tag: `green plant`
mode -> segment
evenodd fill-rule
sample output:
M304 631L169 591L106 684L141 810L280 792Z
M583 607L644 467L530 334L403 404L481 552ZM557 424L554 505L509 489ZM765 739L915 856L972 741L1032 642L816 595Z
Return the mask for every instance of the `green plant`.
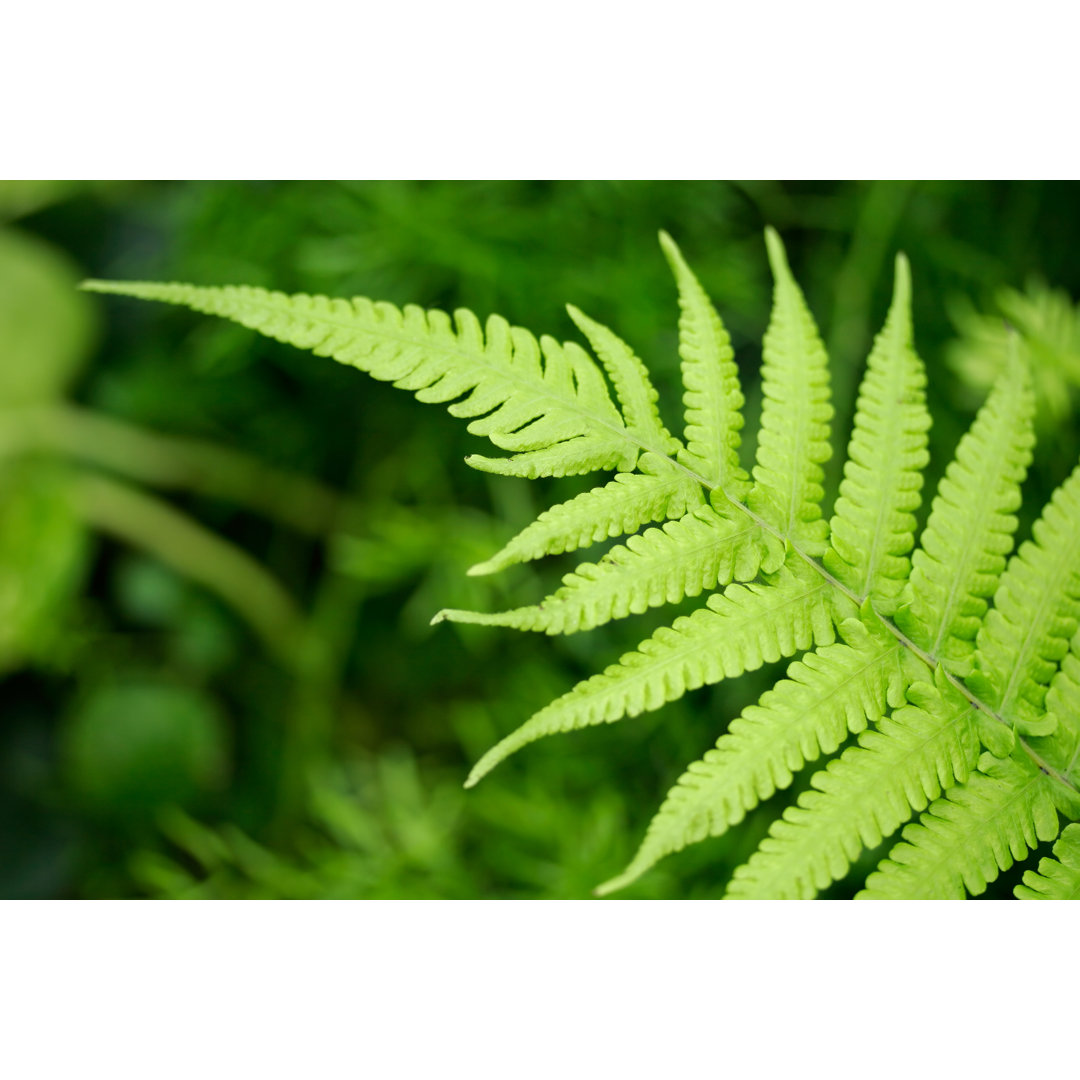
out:
M1016 892L1019 897L1029 899L1080 899L1080 826L1069 824L1052 850L1055 857L1041 860L1038 872L1029 870L1025 872L1022 885L1017 887Z
M1041 434L1059 436L1073 414L1073 400L1080 382L1080 311L1065 292L1032 281L1024 292L1009 288L998 289L994 297L995 314L980 314L968 301L960 299L951 306L952 319L961 336L949 346L948 361L967 386L984 393L1000 375L1016 336L1030 363L1036 399L1036 424Z
M807 898L846 876L864 848L874 849L922 811L867 881L863 897L958 897L979 893L1004 869L1059 833L1060 819L1080 819L1077 760L1080 748L1080 469L1061 487L1007 566L1032 447L1033 396L1026 361L1015 349L939 486L917 548L915 538L929 427L923 367L912 346L909 267L898 257L893 302L861 386L844 476L831 519L822 510L831 411L826 351L774 231L766 239L776 286L762 369L763 406L754 467L748 473L739 457L743 399L731 346L721 320L670 238L661 239L678 285L686 426L683 440L665 427L646 368L623 341L573 307L569 312L597 355L490 320L372 302L279 294L255 288L89 282L87 288L187 305L354 366L449 409L511 456L467 459L487 472L532 478L615 470L614 479L549 510L471 573L480 574L631 533L597 562L582 564L543 602L495 615L443 610L436 618L566 634L715 589L702 607L659 630L621 660L544 708L479 760L469 784L534 739L654 710L688 691L800 653L773 688L729 725L713 750L686 770L655 817L637 857L601 893L626 885L670 852L723 833L817 759L832 756L732 880L729 896Z
M192 492L229 501L318 536L346 523L351 508L334 492L303 476L271 468L259 460L204 440L164 436L64 399L92 347L96 311L76 290L77 269L58 251L34 237L0 225L0 337L4 361L0 366L0 610L5 616L0 637L0 670L55 659L45 640L56 637L62 608L74 600L86 568L89 529L114 537L159 559L218 595L252 626L271 652L291 663L307 630L301 610L280 583L250 556L147 490L143 486Z

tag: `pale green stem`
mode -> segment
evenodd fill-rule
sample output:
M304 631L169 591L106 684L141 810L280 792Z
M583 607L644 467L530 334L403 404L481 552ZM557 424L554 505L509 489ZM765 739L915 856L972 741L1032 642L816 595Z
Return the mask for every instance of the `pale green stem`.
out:
M250 624L274 655L293 671L304 665L308 652L308 635L304 617L282 585L243 550L215 535L165 502L121 482L99 474L82 472L72 475L72 489L75 506L89 524L104 533L144 551L219 596Z
M31 452L52 452L87 462L159 488L188 490L233 502L309 534L322 535L359 513L328 487L289 471L275 469L248 455L202 440L158 434L84 408L63 403L35 408L0 411L0 457Z

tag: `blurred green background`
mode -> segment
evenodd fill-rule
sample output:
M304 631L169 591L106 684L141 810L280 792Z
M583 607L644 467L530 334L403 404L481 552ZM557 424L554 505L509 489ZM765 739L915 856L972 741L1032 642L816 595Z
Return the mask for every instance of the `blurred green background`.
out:
M558 558L488 579L464 576L548 504L589 486L588 478L530 483L472 473L461 460L479 447L458 421L386 385L222 322L163 306L97 299L74 289L82 277L237 283L501 314L537 332L573 336L563 305L570 300L629 340L653 369L668 423L679 423L675 293L655 238L662 227L674 235L728 322L746 383L752 444L760 347L771 297L761 229L778 227L831 350L840 431L846 437L862 362L887 305L894 252L905 249L914 266L917 343L930 371L932 478L943 468L1003 357L1008 325L1020 331L1036 367L1041 439L1024 497L1029 522L1076 461L1080 338L1077 186L1057 183L258 182L60 183L0 182L0 895L6 897L579 898L623 867L672 781L778 673L773 667L613 727L541 741L466 794L461 788L469 763L534 710L674 616L668 608L565 640L427 622L440 607L500 608L536 600L572 563ZM730 835L670 858L625 896L714 898L796 788L771 801ZM850 896L868 867L866 859L829 896ZM988 895L1009 896L1015 871Z

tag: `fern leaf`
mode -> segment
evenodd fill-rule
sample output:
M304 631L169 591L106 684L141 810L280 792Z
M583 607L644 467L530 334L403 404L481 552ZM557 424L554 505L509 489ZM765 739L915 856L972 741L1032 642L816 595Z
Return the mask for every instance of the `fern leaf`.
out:
M511 565L548 555L571 551L611 537L632 533L646 523L678 518L705 502L699 481L669 460L644 452L638 462L638 472L618 474L605 485L582 493L544 512L491 558L470 568L470 576L494 573Z
M908 688L909 704L860 735L857 743L811 778L812 790L804 793L773 825L754 856L736 872L727 894L732 898L809 898L845 875L864 847L873 848L952 784L965 781L978 760L979 744L970 702L942 681L937 688L923 682Z
M1019 899L1080 900L1080 825L1074 824L1066 828L1053 848L1053 857L1040 860L1038 871L1025 871L1022 884L1015 887L1014 894Z
M649 442L663 448L674 456L682 447L681 442L670 434L662 422L657 405L658 395L652 384L645 366L624 341L607 328L591 319L573 305L567 305L569 315L587 339L603 365L614 388L627 427Z
M585 563L563 579L563 587L539 604L495 614L450 610L440 612L435 619L506 627L557 634L571 634L666 603L674 603L733 582L754 579L762 565L761 529L743 514L737 519L722 516L710 506L702 506L680 519L629 538L626 544L614 547L597 563ZM777 565L766 565L767 571L776 571Z
M873 636L859 620L847 620L839 628L846 641L819 648L791 664L784 679L733 722L703 760L693 763L676 783L650 825L640 850L623 874L599 887L597 894L604 895L628 886L665 856L704 839L722 835L759 802L788 786L804 764L836 750L850 732L856 734L882 718L888 705L901 705L903 697L899 642L879 628Z
M1073 820L1080 820L1080 706L1080 630L1071 639L1069 652L1065 655L1046 692L1045 703L1049 720L1047 726L1053 730L1048 736L1031 738L1027 741L1026 748L1030 757L1049 773L1053 773L1056 782L1054 788L1060 811Z
M1058 492L1006 568L1033 440L1030 374L1016 349L940 483L919 548L910 556L929 429L923 368L914 350L907 263L899 257L892 305L867 363L840 493L830 523L821 508L831 415L826 350L774 230L765 236L776 288L763 353L761 427L752 478L739 465L743 397L729 337L706 294L669 237L660 240L678 285L686 444L664 428L647 368L623 340L575 308L567 309L595 353L474 315L233 288L87 282L87 288L186 305L346 363L448 409L509 456L467 459L487 472L533 478L613 469L611 481L551 509L470 573L477 574L633 533L597 562L582 564L541 604L491 615L451 611L437 617L565 634L718 588L703 604L540 711L481 758L467 781L469 787L512 752L543 736L632 717L700 687L809 649L671 790L629 868L600 891L624 886L669 852L730 828L809 763L855 742L818 771L732 882L731 896L810 896L845 874L864 847L876 845L925 807L869 881L863 896L955 896L977 891L1039 842L1057 837L1059 816L1080 820L1080 467ZM1062 895L1080 879L1080 840L1074 826L1017 894Z
M1019 754L1003 760L986 752L968 780L931 805L919 821L904 829L902 840L868 880L860 899L963 899L965 891L976 896L1018 859L1022 859L1041 841L1053 840L1059 832L1057 783L1026 756Z
M1048 713L1053 717L1053 728L1056 734L1065 737L1069 735L1080 738L1080 632L1072 638L1069 652L1065 656L1048 689L1045 702ZM1070 771L1074 762L1066 763L1066 771Z
M815 644L828 644L834 639L833 616L827 583L798 562L792 567L782 567L773 584L735 584L709 598L706 606L660 630L605 671L586 680L543 709L481 758L468 778L466 786L472 786L506 757L541 737L617 720L655 709L693 689L739 675Z
M968 681L968 686L1020 732L1031 735L1050 735L1057 719L1045 709L1046 690L1068 649L1080 619L1080 467L1054 494L1033 528L1033 541L1025 541L1010 561L994 598L994 604L977 634L976 672Z
M976 635L1005 565L1017 523L1014 513L1021 503L1020 486L1031 458L1033 398L1027 369L1015 357L979 412L972 427L964 437L939 486L919 548L913 553L907 608L897 612L897 625L922 647L960 673L969 669Z
M879 614L892 615L909 572L908 554L914 545L915 518L913 512L919 507L924 470L928 462L927 436L931 420L925 404L925 372L912 344L910 273L906 259L898 255L893 300L883 331L877 337L860 390L844 475L830 528L831 549L824 556L825 567L861 598L871 597Z
M644 446L639 435L629 432L610 398L600 369L580 347L544 336L539 342L529 333L493 315L484 329L472 313L460 309L454 317L410 305L402 310L388 303L285 294L249 287L208 288L176 284L86 282L86 289L178 304L235 321L269 336L356 367L381 380L411 391L423 402L447 403L452 415L472 418L469 431L486 437L515 456L499 458L469 457L469 464L489 472L530 477L574 474L603 469L632 469L642 448L663 454L667 446Z
M824 552L827 527L821 512L824 473L820 465L830 457L829 424L833 411L830 403L827 354L801 291L792 276L779 235L770 228L766 233L767 248L775 282L773 310L764 341L762 373L763 402L753 487L748 498L748 507L776 528L787 540L800 541L808 554L819 555Z
M709 298L669 235L661 231L660 243L676 280L680 304L679 346L685 390L686 448L680 455L680 460L707 480L710 485L737 499L745 498L748 479L739 462L740 432L744 424L742 409L744 402L729 336Z

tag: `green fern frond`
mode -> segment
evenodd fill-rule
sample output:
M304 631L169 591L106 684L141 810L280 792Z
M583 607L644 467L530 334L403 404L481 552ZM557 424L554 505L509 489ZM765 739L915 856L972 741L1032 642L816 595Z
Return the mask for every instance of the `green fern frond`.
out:
M1025 541L1011 559L977 637L976 670L967 685L1019 732L1031 735L1051 735L1057 719L1044 708L1047 689L1075 634L1080 620L1080 467L1054 494L1033 528L1033 541Z
M770 228L766 233L767 248L775 282L773 311L764 342L762 372L763 403L756 461L753 472L754 485L748 497L748 507L776 528L785 539L802 542L808 554L819 555L824 551L828 528L821 511L824 473L821 464L830 458L829 425L833 412L830 400L827 356L814 320L792 275L779 236Z
M975 638L1006 563L1017 521L1014 513L1021 504L1020 487L1031 459L1033 400L1027 368L1015 357L979 412L971 429L962 439L934 498L928 523L912 559L912 571L906 597L909 606L897 613L897 625L932 656L950 662L951 669L966 674L975 646Z
M679 298L679 350L682 363L687 446L680 456L682 462L705 478L711 486L723 490L732 498L744 499L748 485L748 478L739 461L740 432L744 424L742 409L744 402L729 336L709 298L668 234L661 231L660 244L675 276Z
M735 584L709 598L706 606L660 630L605 671L586 680L542 710L482 757L470 774L466 784L471 787L506 757L541 737L603 723L609 723L659 707L693 689L733 677L807 648L835 640L828 585L801 563L783 567L769 584Z
M636 473L620 473L605 485L582 493L545 511L495 555L469 569L469 575L491 574L514 564L574 550L611 537L633 533L644 524L678 518L705 502L700 483L694 476L665 458L646 451L639 459Z
M858 895L863 899L963 899L965 890L973 896L982 893L1000 871L1009 869L1015 861L1023 858L1041 842L1055 839L1058 834L1058 785L1028 757L1018 755L1003 759L984 753L970 779L934 803L916 824L909 825L903 832L903 839L867 881L866 889Z
M804 765L836 750L845 739L881 719L889 705L902 705L904 681L901 671L902 646L879 626L867 628L860 620L847 620L838 627L845 641L815 649L790 665L785 677L733 722L714 747L680 777L651 823L641 848L623 874L599 887L597 894L604 895L626 887L662 858L706 838L722 836L760 802L787 787Z
M539 604L500 613L485 613L451 610L440 612L433 621L445 619L458 622L503 626L552 634L570 634L667 603L673 603L737 581L750 581L762 568L768 573L779 568L771 561L762 566L764 554L759 527L747 518L724 517L707 504L660 528L652 528L611 549L598 563L585 563L563 579L563 587Z
M931 421L925 403L925 372L913 346L910 271L905 257L897 256L893 303L871 353L857 402L854 429L830 531L831 547L824 555L824 566L861 598L871 597L879 614L892 615L908 575L916 521L913 513L919 507L924 470L928 462L927 435Z
M921 682L908 687L907 694L912 703L860 734L857 745L849 748L810 779L813 790L804 793L773 825L757 851L745 865L737 869L727 894L731 898L809 898L845 875L864 847L873 848L954 783L963 783L976 765L980 748L970 702L941 679L937 687Z
M657 405L658 394L652 384L645 366L625 342L606 327L591 319L573 305L568 305L567 310L571 318L590 343L608 375L616 394L627 427L640 435L643 440L662 448L668 453L674 455L682 448L682 443L668 432L661 419Z
M877 846L919 811L860 895L910 897L974 894L1036 844L1057 837L1060 817L1080 822L1080 469L1058 490L1006 569L1032 445L1032 394L1028 369L1016 349L942 478L917 548L913 531L928 453L924 370L914 350L909 267L898 257L893 299L860 389L847 462L831 522L822 515L831 412L826 351L777 235L766 231L775 289L762 370L762 416L752 480L739 463L743 399L730 340L712 304L669 236L660 237L679 293L686 445L664 427L648 370L623 340L573 307L568 311L596 354L489 319L483 328L475 316L230 287L89 283L89 288L188 305L336 359L447 407L511 457L468 459L489 472L532 477L613 469L614 478L549 510L469 573L479 574L619 536L629 539L564 577L562 587L539 604L495 614L446 611L435 617L567 634L710 591L707 601L540 711L481 758L467 780L469 787L513 752L542 736L617 721L783 657L793 657L785 677L741 715L671 790L629 867L598 891L621 889L667 854L729 829L813 762L829 757L731 883L731 896L810 896L846 874L864 848ZM1040 896L1065 889L1079 863L1075 826L1022 888Z
M1080 629L1070 641L1069 650L1054 675L1046 692L1045 701L1051 732L1048 736L1030 738L1025 745L1029 757L1056 780L1055 791L1061 811L1072 820L1080 821L1080 793L1077 782L1080 778Z
M1025 871L1022 884L1015 887L1014 894L1019 899L1080 900L1080 825L1073 824L1066 828L1053 848L1053 857L1040 860L1038 871Z
M538 342L530 333L492 315L484 328L471 312L459 310L452 321L446 313L355 298L349 301L302 295L291 296L250 287L206 288L175 284L132 283L121 285L91 280L84 288L168 302L231 319L276 339L356 367L377 378L413 392L421 402L446 403L453 416L474 418L467 428L513 454L511 458L470 457L469 463L488 472L529 477L569 475L603 469L632 469L642 448L664 454L668 445L647 445L627 428L610 398L600 370L580 347L545 336Z
M1062 660L1047 692L1045 704L1048 712L1053 718L1052 726L1055 734L1075 733L1080 739L1080 631L1071 640L1070 650ZM1069 772L1075 763L1067 758L1064 766Z

